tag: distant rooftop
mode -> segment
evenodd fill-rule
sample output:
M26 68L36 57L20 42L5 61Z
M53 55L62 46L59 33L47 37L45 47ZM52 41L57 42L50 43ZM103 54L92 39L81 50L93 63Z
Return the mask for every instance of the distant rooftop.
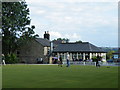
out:
M35 40L44 46L50 46L50 41L47 39L42 38L38 38Z
M55 49L54 47L54 52L105 52L105 51L94 45L88 42L84 42L80 43L63 43L59 44Z

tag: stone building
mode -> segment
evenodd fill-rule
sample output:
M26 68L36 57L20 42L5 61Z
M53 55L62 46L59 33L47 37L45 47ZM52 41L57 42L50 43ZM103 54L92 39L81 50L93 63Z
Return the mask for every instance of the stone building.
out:
M39 63L37 62L42 61L42 63L48 63L49 62L48 53L50 49L50 44L48 32L47 33L45 32L44 36L46 37L42 38L33 39L29 41L28 42L28 43L19 48L16 52L18 57L20 61L20 63L37 64L35 63ZM47 37L45 36L48 35Z
M30 41L25 45L18 49L16 53L17 53L17 55L22 63L37 64L39 60L40 61L42 60L44 64L48 63L52 63L52 58L55 57L59 57L61 55L63 59L63 61L66 61L66 56L68 52L70 55L70 59L72 62L73 58L77 60L81 60L80 59L84 60L91 59L93 57L98 55L102 57L106 60L106 52L105 52L101 49L94 45L88 42L72 43L60 41L56 41L52 42L50 41L50 37L49 32L45 32L44 37L45 38L40 38L34 39Z
M80 43L64 43L58 44L58 45L55 49L54 47L53 54L54 56L59 57L61 55L63 59L63 61L66 61L66 57L67 53L68 52L70 56L70 60L72 61L73 59L77 60L81 60L79 59L83 60L92 59L92 57L99 55L99 56L104 57L102 58L106 60L106 52L101 49L98 47L88 42L82 42Z

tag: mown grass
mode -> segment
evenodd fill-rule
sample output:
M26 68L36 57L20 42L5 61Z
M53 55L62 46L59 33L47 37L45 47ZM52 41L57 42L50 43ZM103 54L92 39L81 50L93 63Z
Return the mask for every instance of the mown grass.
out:
M117 88L118 86L118 67L113 67L107 68L106 66L100 67L102 68L97 68L94 66L88 66L72 65L69 67L64 67L66 66L60 67L59 67L56 65L7 65L5 66L2 67L3 84L2 82L3 88Z

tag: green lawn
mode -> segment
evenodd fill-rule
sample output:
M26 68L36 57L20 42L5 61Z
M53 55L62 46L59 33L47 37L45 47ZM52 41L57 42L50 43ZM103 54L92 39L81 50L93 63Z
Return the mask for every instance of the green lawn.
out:
M113 67L107 68L106 66L100 67L102 68L97 68L94 66L87 66L71 65L71 67L67 67L63 66L64 67L59 67L56 65L5 65L7 66L3 66L2 68L3 84L2 82L3 88L117 88L118 86L118 67Z

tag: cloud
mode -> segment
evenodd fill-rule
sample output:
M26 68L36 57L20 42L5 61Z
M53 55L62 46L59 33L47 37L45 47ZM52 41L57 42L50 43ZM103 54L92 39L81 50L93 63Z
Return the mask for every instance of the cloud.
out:
M117 31L118 17L117 18L118 13L117 8L117 2L111 3L111 0L104 0L107 1L103 3L103 0L100 0L102 1L96 0L96 1L93 0L85 0L85 2L83 2L83 0L61 0L50 0L48 1L44 0L42 3L41 0L37 0L32 2L31 0L26 0L30 3L27 5L29 5L31 13L32 25L33 23L36 27L35 32L39 34L40 36L44 36L42 35L44 31L50 31L51 37L52 39L62 37L66 38L70 38L71 41L76 41L79 39L81 40L98 42L96 38L99 38L96 36L104 35L101 37L106 38L107 41L111 40L107 37L113 37L116 35L110 34ZM103 42L106 40L104 38ZM102 38L99 39L102 40ZM96 2L97 1L98 1L100 2ZM108 33L109 31L109 35Z
M35 13L39 14L43 14L47 11L44 10L40 10Z
M81 40L81 36L80 35L76 33L70 34L67 33L63 34L59 32L54 31L50 31L50 35L52 38L50 39L54 40L52 39L63 38L67 38L71 40L69 41L75 41L77 38L77 40Z
M63 8L60 10L56 9L58 8L53 9L44 16L45 19L46 17L49 21L60 24L65 24L63 25L70 23L78 24L86 22L85 23L87 22L87 25L91 26L89 25L93 26L94 23L97 23L97 25L104 24L108 24L108 23L110 19L105 18L110 16L107 16L112 14L108 12L108 11L112 12L109 10L116 8L114 7L111 8L111 5L105 5L103 4L102 6L98 4L98 6L93 4L88 6L87 4L83 4L83 6L81 3L77 5L75 4L66 4L65 8ZM55 6L59 6L59 4L55 3L58 4ZM110 18L112 19L111 16ZM101 23L102 22L104 23Z
M61 38L62 37L61 33L52 31L50 31L51 38L52 37L57 38Z
M48 2L67 2L71 3L80 2L118 2L118 0L25 0L30 3L35 3Z
M81 36L78 34L74 33L72 34L65 34L65 38L71 39L69 40L71 41L82 40Z

